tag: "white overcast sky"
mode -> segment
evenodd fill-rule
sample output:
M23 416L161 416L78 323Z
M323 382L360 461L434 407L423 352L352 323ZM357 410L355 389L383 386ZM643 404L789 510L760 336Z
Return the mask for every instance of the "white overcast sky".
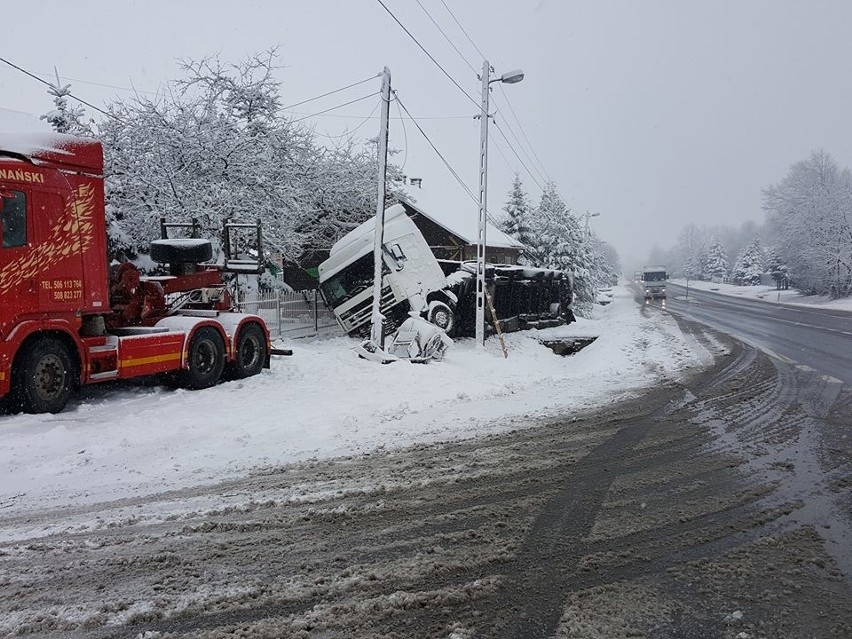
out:
M492 112L535 180L492 126L489 170L489 210L500 210L516 169L535 200L545 171L574 210L600 213L590 223L600 236L617 247L628 269L644 259L652 245L670 246L685 223L738 225L747 220L762 221L760 189L782 179L790 165L823 148L843 166L852 163L852 34L852 3L847 0L587 0L516 0L512 1L444 0L498 74L520 67L527 73L523 83L493 88ZM392 70L392 87L473 192L477 184L479 125L472 117L478 108L433 64L376 0L182 1L30 0L3 3L0 56L47 78L55 66L75 94L100 107L115 97L131 98L129 88L152 93L180 74L177 60L216 54L228 62L279 45L283 103L291 104L375 75L386 65ZM478 72L483 60L439 0L419 0L469 62L453 50L416 0L384 0L386 5L473 98L479 98ZM456 208L459 215L477 216L476 207L409 121L404 129L398 119L391 122L391 146L404 151L394 158L410 176L422 177L429 201ZM0 107L40 114L52 106L43 85L0 63ZM363 122L379 100L372 98L308 120L319 134L336 135ZM300 117L357 98L379 88L379 80L293 109ZM379 124L371 119L356 134L373 137ZM520 128L507 104L507 98L520 120ZM535 151L526 150L525 132Z

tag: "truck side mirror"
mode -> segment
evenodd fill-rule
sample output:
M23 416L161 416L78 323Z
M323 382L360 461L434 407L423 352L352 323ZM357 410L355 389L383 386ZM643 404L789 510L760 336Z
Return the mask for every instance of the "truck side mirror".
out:
M397 271L403 270L405 261L407 259L400 245L398 244L393 244L386 249L388 254L392 257L395 263L395 267Z

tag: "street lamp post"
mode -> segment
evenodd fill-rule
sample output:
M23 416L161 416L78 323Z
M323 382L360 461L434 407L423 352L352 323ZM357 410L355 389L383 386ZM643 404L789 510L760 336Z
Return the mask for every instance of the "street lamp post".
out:
M591 217L595 217L600 215L600 213L598 212L590 213L586 210L585 217L585 234L588 235L589 233L589 220Z
M476 315L475 313L476 329L475 335L477 344L480 348L484 348L485 336L485 264L487 209L487 178L489 86L492 82L500 82L510 84L520 82L524 77L523 71L517 70L505 73L500 77L490 80L490 64L486 59L483 63L481 79L482 92L480 117L481 121L481 132L479 158L479 223L477 245Z

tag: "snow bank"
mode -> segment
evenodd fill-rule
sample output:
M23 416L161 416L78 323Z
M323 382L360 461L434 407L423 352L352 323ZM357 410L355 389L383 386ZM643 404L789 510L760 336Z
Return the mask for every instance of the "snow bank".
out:
M852 298L832 300L826 296L804 295L793 289L780 291L773 286L760 285L756 286L743 286L702 281L688 280L689 289L703 290L730 296L761 300L768 302L848 311L852 311ZM672 283L682 286L687 286L687 279L670 279Z

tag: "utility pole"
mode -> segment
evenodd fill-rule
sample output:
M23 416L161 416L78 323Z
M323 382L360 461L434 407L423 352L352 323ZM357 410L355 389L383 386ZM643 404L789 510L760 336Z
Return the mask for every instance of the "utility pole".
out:
M389 130L389 109L391 86L391 74L388 68L384 67L382 74L381 105L381 112L380 129L378 139L378 192L374 234L374 274L373 299L371 321L371 342L378 349L383 349L383 317L381 313L382 268L383 260L382 252L385 209L387 151Z
M487 214L487 176L489 85L490 65L486 59L483 63L481 79L481 130L479 154L479 220L477 246L476 308L475 319L476 324L475 333L476 345L484 349L485 335L485 258Z

